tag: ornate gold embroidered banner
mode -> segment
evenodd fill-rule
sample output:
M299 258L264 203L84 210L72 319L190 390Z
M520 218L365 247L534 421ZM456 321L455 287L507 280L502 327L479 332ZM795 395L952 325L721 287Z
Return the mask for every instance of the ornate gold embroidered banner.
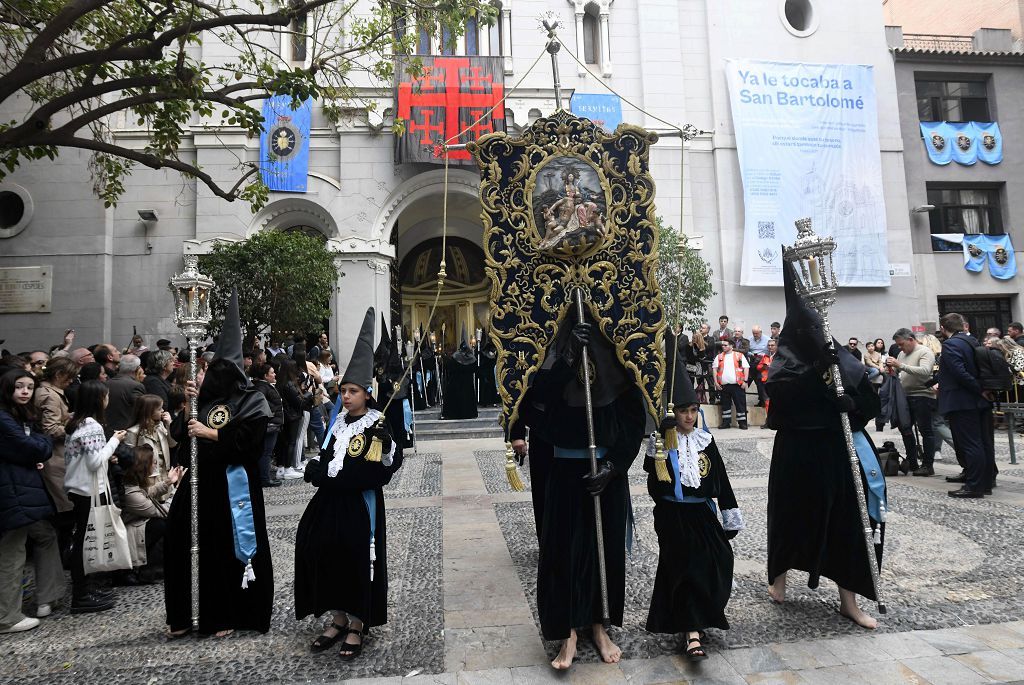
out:
M643 391L651 417L660 421L664 366L664 317L656 275L658 241L654 204L655 186L649 171L649 150L658 135L636 126L624 125L608 135L590 121L560 110L550 117L537 120L520 138L497 132L467 146L480 166L487 271L492 285L490 335L498 349L497 366L498 386L503 405L502 424L507 427L516 417L531 375L542 365L546 349L564 321L576 323L573 298L574 287L583 287L585 305L598 324L599 332L614 345L620 362Z

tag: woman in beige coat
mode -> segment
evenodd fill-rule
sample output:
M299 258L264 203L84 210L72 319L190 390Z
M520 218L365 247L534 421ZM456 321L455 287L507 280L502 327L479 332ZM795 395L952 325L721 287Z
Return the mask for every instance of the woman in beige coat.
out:
M63 558L70 549L74 525L73 506L65 490L65 427L70 419L69 407L64 391L76 378L80 367L68 357L57 357L48 361L42 372L42 381L35 390L33 400L42 430L53 442L53 456L43 464L42 475L47 491L53 500L57 514L52 521L58 533L58 543Z
M160 501L166 498L184 473L182 466L171 468L166 479L157 480L151 474L154 469L154 452L151 445L140 445L134 449L135 459L125 474L125 492L122 518L128 533L133 568L139 573L139 581L148 582L156 581L157 569L163 565L162 543L168 507Z
M133 411L132 425L127 431L125 443L132 447L147 445L153 449L152 470L150 474L156 483L161 483L167 480L172 467L172 450L178 443L170 436L169 427L171 420L169 412L163 410L163 401L158 395L144 394L136 398ZM160 502L168 502L175 491L172 485L160 494Z

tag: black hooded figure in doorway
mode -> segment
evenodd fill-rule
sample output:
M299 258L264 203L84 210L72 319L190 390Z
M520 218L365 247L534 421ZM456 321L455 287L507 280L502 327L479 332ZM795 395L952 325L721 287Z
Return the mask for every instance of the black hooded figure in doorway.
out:
M817 588L822 575L839 585L841 615L868 629L876 627L877 621L857 607L855 594L876 600L869 563L881 563L885 526L885 484L873 445L862 428L879 413L879 401L867 380L866 368L833 339L831 346L824 343L822 317L796 294L793 265L785 263L784 275L787 315L766 385L770 400L768 425L777 430L771 463L768 494L768 554L767 565L770 599L779 604L785 600L786 575L789 570L807 571L809 588ZM869 561L859 511L860 484L854 482L840 417L841 412L848 412L862 471L861 476L875 538L875 559ZM838 399L832 388L830 367L838 362L846 395Z
M477 367L475 354L468 344L465 329L463 329L461 345L451 356L445 365L446 372L443 396L442 419L472 419L478 416L475 382Z
M499 400L495 372L497 349L493 341L488 336L479 356L479 405L487 407L498 405Z
M242 334L239 322L237 292L233 290L213 361L208 365L198 398L198 421L176 422L175 440L187 445L191 435L198 436L199 482L199 632L222 636L234 630L254 630L264 633L269 631L274 591L273 572L259 469L266 429L272 414L264 395L254 387L243 371ZM173 637L191 630L191 524L190 507L192 473L185 473L168 513L164 542L165 562L165 601L168 627ZM235 539L244 533L255 539L255 553L247 560L239 559ZM243 522L231 512L247 508L252 512L248 530L242 531Z

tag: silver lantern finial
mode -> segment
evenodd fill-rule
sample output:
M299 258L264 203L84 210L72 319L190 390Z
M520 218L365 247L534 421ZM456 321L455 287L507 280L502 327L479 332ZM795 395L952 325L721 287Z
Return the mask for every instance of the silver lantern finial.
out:
M169 282L169 288L174 296L175 304L174 320L188 344L190 367L189 378L194 385L197 375L196 353L199 343L207 338L207 326L211 319L211 295L216 283L211 278L198 271L198 255L188 253L184 258L185 267L182 273L172 277ZM192 627L197 630L199 621L199 560L198 499L199 473L198 464L198 445L196 436L192 436L190 443L190 470L191 568L191 591ZM196 395L189 398L190 419L198 419L198 404Z

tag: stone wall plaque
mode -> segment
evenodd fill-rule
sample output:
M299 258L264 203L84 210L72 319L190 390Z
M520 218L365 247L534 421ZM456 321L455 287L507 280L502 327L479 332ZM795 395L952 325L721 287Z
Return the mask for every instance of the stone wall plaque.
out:
M44 312L51 312L52 286L52 266L31 266L29 267L12 267L0 268L0 314Z

